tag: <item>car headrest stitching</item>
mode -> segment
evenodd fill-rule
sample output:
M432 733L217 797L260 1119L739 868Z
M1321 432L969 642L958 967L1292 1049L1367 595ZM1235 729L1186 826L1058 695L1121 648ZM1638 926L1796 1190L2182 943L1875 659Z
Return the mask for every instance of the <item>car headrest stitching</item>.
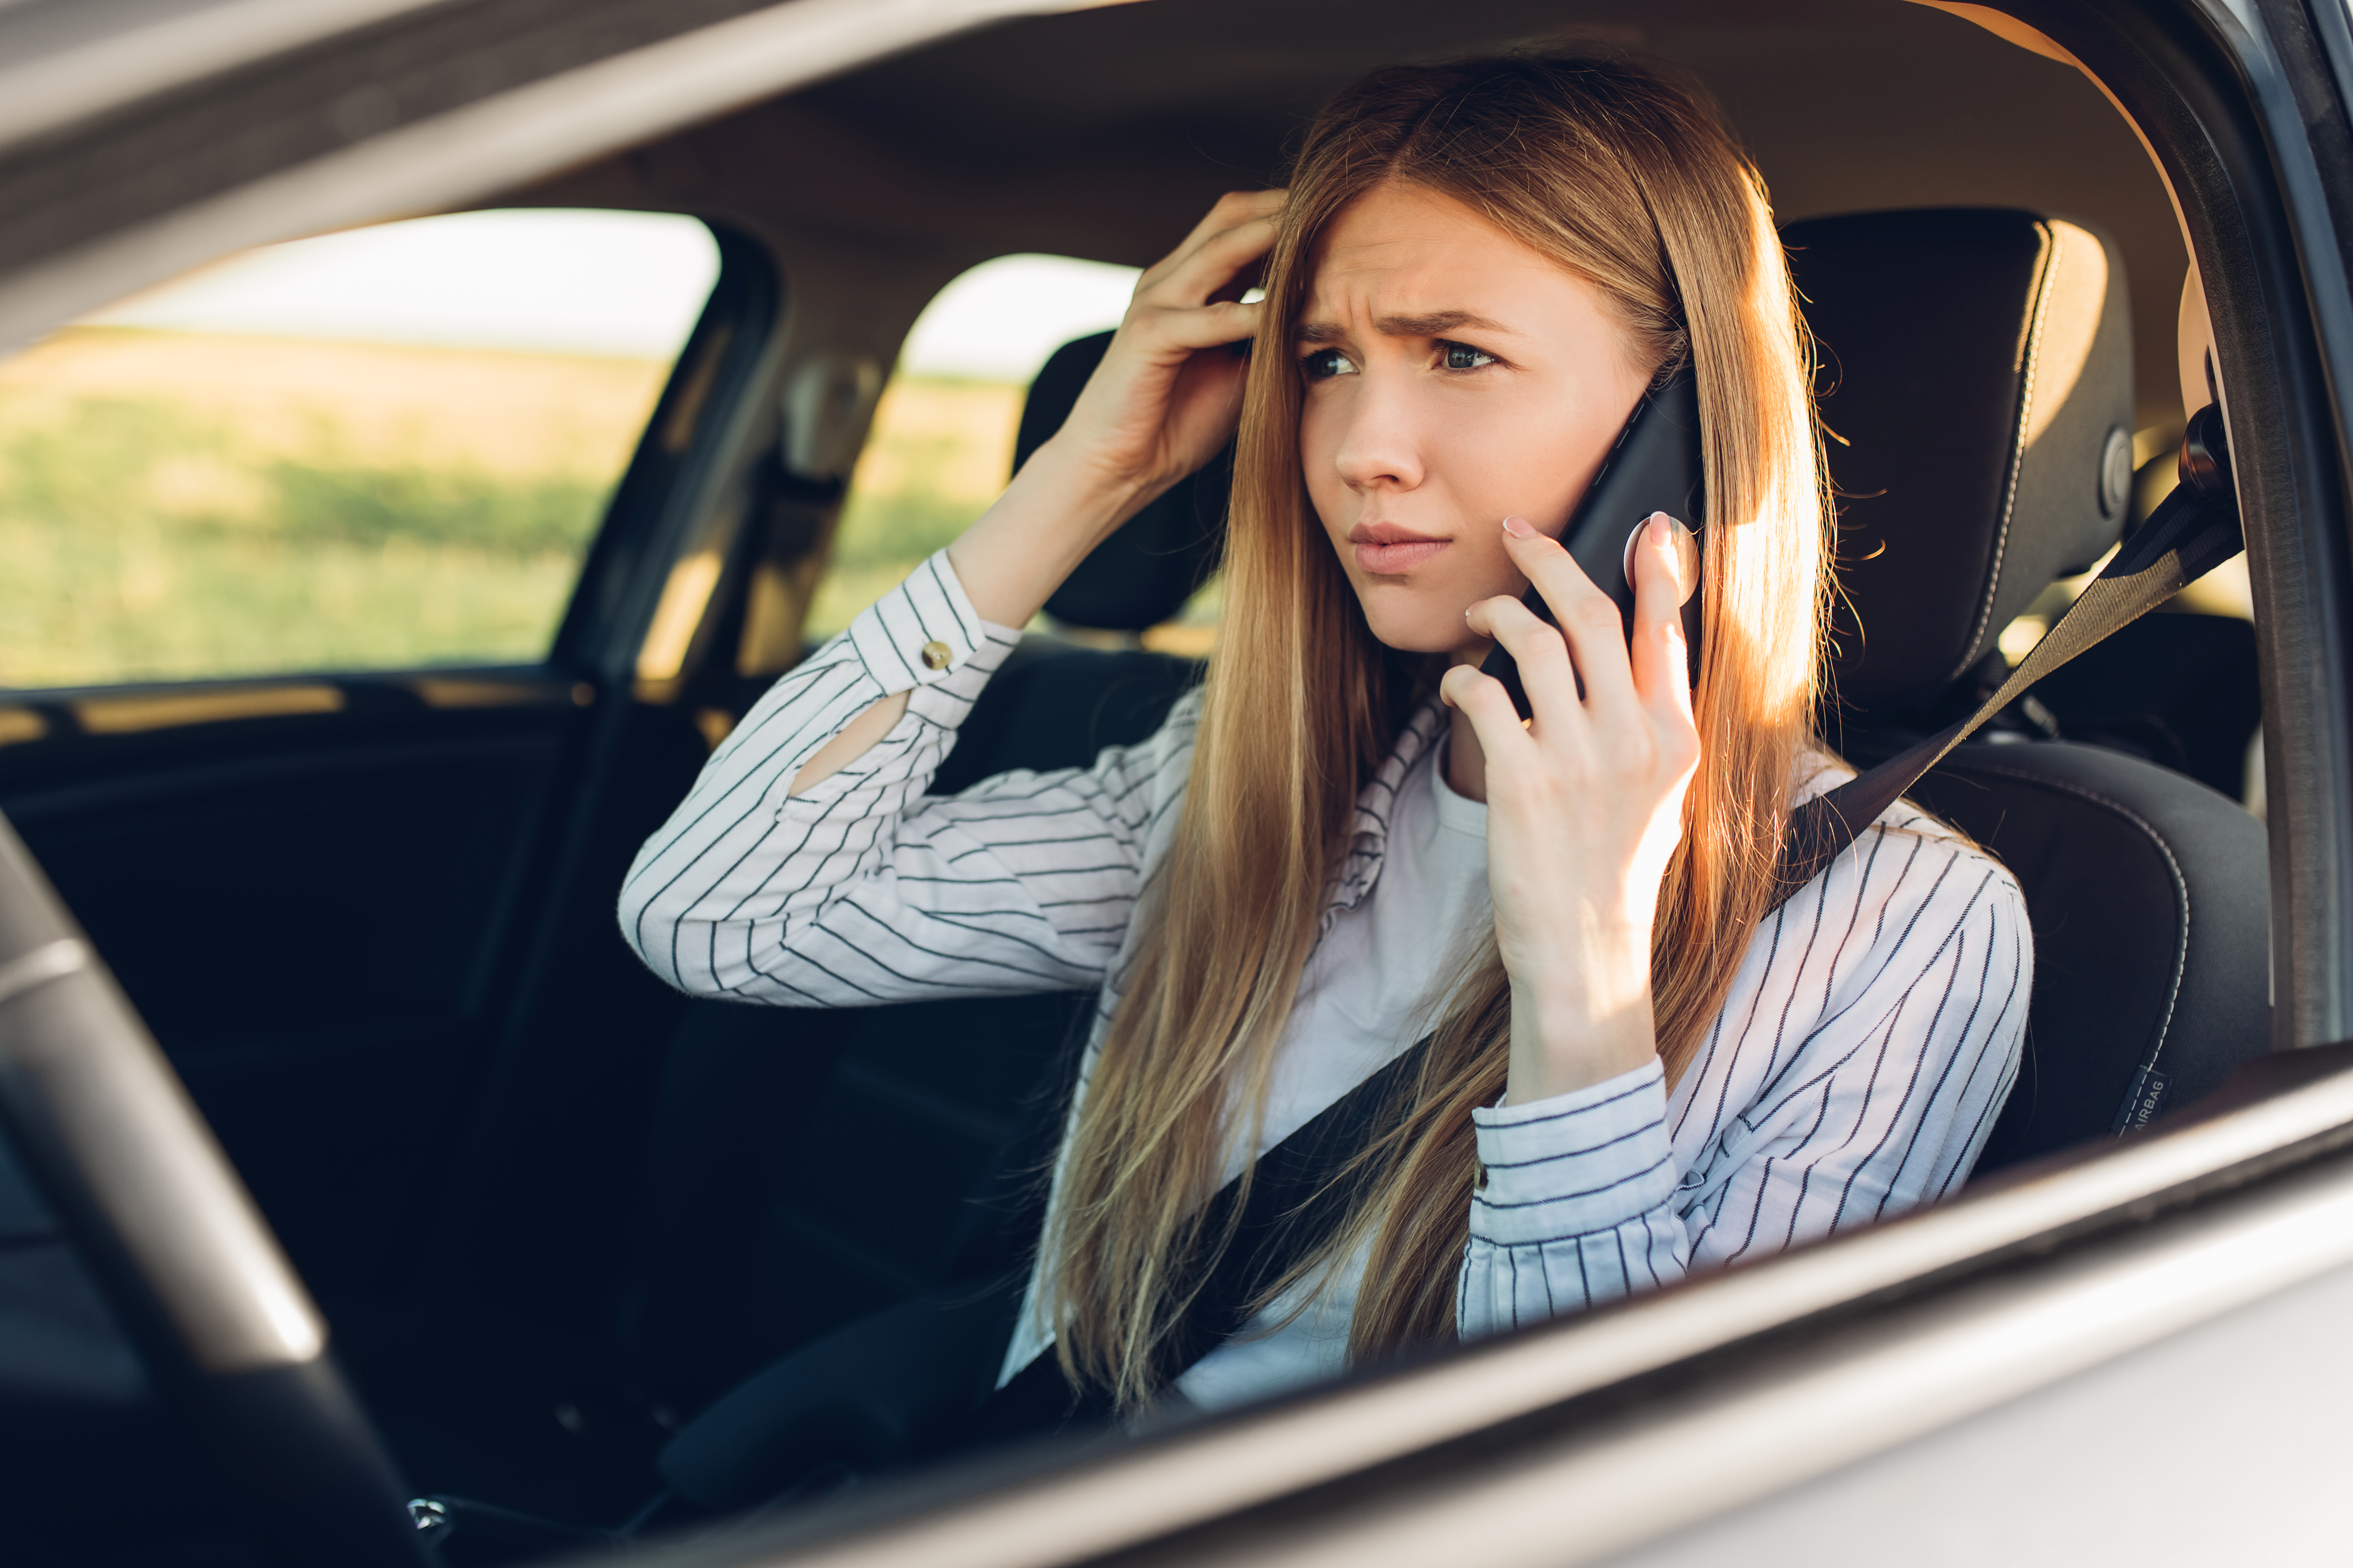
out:
M2025 341L2021 394L2014 419L2003 502L1993 544L1992 558L1980 597L1978 616L1967 646L1945 679L1950 683L1968 673L1982 653L1987 629L2000 588L2021 475L2026 457L2027 435L2031 424L2046 317L2061 258L2063 232L2056 225L2038 225L2044 240L2044 253Z
M1822 424L1841 438L1824 450L1836 508L1831 686L1847 725L1907 727L1948 705L1988 661L2003 625L2058 577L2088 568L2117 538L2126 519L2102 485L2105 455L2131 421L2130 330L2125 275L2112 245L2078 225L2017 209L1941 208L1802 219L1783 231L1809 326L1820 346L1816 373Z

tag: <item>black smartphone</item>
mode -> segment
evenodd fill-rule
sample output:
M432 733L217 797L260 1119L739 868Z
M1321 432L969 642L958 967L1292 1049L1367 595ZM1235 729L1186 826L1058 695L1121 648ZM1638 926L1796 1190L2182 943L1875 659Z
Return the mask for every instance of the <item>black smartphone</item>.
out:
M1559 539L1588 575L1619 605L1630 639L1636 595L1626 571L1630 534L1654 512L1664 511L1692 528L1704 552L1706 538L1701 432L1695 384L1687 360L1666 382L1651 390L1637 406ZM1503 682L1524 721L1532 711L1514 658L1498 643L1482 665L1482 672ZM1683 605L1683 624L1695 673L1698 668L1701 595L1695 590ZM1556 618L1539 593L1532 586L1523 600L1540 619L1552 624Z

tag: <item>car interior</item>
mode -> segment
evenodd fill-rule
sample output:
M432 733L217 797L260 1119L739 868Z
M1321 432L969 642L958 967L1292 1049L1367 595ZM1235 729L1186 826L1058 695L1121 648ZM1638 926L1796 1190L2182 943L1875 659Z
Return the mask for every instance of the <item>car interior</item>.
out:
M737 717L797 658L888 367L923 306L967 268L1014 252L1148 265L1223 191L1271 184L1319 99L1374 65L1518 48L1635 54L1687 73L1720 103L1769 183L1813 336L1840 572L1824 742L1862 766L1974 709L2171 486L2186 419L2184 359L2208 379L2176 214L2141 142L2090 80L1954 15L1888 0L1289 5L1155 0L1009 23L931 43L480 204L691 215L717 237L719 277L609 501L543 661L0 692L0 806L154 1034L332 1326L335 1354L416 1492L446 1500L450 1562L526 1561L628 1535L697 1530L926 1463L934 1432L987 1392L1091 995L1069 993L823 1013L685 1000L653 980L619 942L612 905L626 866ZM2105 641L2011 706L1910 795L2000 857L2025 887L2038 955L2025 1065L1977 1173L1980 1182L2177 1116L2275 1044L2256 625L2211 584ZM242 1524L206 1507L209 1471L0 1142L0 1484L30 1562L241 1562ZM1216 463L1158 500L1088 559L986 690L934 788L943 794L1006 769L1071 767L1150 734L1204 664L1142 644L1214 577L1227 479ZM1057 429L1109 337L1093 333L1056 351L1026 393L1011 466ZM923 1152L882 1165L877 1141Z

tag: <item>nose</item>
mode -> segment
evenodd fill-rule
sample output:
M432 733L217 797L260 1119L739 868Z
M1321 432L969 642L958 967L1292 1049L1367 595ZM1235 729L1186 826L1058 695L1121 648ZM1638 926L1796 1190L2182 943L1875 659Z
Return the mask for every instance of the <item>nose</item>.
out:
M1369 367L1352 379L1356 383L1346 406L1334 458L1338 473L1350 489L1360 493L1380 489L1412 489L1423 480L1423 466L1410 387L1406 379Z

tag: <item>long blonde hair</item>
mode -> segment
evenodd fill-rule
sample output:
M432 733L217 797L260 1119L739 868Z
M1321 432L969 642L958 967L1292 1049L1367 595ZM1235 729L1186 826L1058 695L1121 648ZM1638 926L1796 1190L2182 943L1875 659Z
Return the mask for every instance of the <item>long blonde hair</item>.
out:
M1181 1369L1165 1365L1170 1336L1231 1230L1211 1235L1202 1215L1229 1147L1255 1147L1274 1054L1350 840L1356 795L1396 740L1414 675L1374 639L1304 489L1298 444L1302 383L1291 349L1319 236L1345 205L1383 182L1408 182L1451 197L1595 287L1654 364L1691 362L1703 416L1707 512L1697 722L1704 749L1660 897L1651 968L1658 1044L1672 1082L1693 1060L1771 899L1797 754L1808 739L1820 668L1824 511L1805 337L1761 180L1723 127L1687 93L1621 61L1514 58L1382 69L1337 95L1308 131L1265 279L1268 307L1244 395L1225 564L1226 606L1175 843L1137 918L1147 922L1067 1148L1049 1250L1050 1312L1064 1372L1133 1407ZM1349 1347L1357 1358L1450 1336L1476 1161L1471 1112L1504 1090L1509 989L1490 933L1383 1131L1352 1164L1349 1216L1284 1283L1371 1237Z

